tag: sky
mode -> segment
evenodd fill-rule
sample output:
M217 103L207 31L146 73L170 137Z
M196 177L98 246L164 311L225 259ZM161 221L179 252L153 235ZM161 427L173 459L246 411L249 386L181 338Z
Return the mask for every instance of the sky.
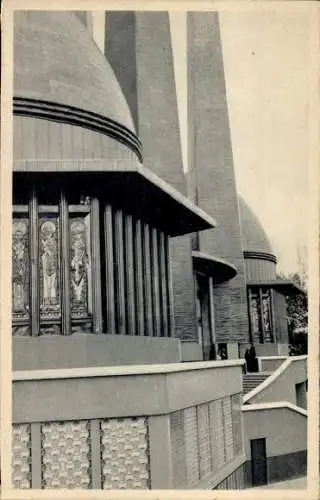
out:
M278 260L278 270L288 274L298 270L298 252L306 259L307 231L307 211L308 195L307 191L309 134L308 125L308 88L310 75L309 34L309 18L302 12L271 12L220 12L219 16L229 116L237 189L258 216L267 233ZM187 164L186 98L187 94L186 77L187 65L186 56L186 13L177 12L170 15L171 28L180 121L182 147L185 169Z
M298 262L299 252L306 264L307 258L308 205L309 117L308 89L310 76L310 21L307 14L299 9L283 12L276 9L262 12L219 12L219 17L229 118L237 189L259 218L269 238L272 247L278 259L278 270L287 275L300 270ZM187 125L187 68L186 45L186 11L169 11L170 22L183 163L186 171L188 166ZM97 44L104 50L104 19L99 11L93 14Z

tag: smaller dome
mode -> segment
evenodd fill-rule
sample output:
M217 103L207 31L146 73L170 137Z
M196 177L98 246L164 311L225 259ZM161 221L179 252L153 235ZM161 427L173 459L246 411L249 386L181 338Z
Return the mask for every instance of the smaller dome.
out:
M266 233L258 218L252 210L243 199L239 195L239 200L240 218L244 253L249 252L267 254L274 256L273 250Z

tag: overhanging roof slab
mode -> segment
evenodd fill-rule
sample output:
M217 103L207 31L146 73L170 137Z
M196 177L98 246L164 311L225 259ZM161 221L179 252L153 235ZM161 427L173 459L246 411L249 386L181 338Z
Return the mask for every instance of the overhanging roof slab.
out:
M138 161L100 160L86 160L18 160L14 162L14 173L22 175L28 173L40 176L44 183L43 173L48 176L48 183L50 178L58 178L66 184L83 186L87 193L91 189L98 189L103 196L114 205L136 215L140 215L145 221L163 230L172 236L178 236L215 227L216 223L214 219L178 191L157 176L147 168L143 167Z

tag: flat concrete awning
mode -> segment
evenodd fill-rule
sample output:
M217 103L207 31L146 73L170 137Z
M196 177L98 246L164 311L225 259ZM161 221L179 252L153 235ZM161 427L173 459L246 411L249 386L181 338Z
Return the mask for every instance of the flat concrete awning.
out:
M304 290L290 280L285 280L277 279L279 280L259 281L247 281L247 286L253 287L254 286L260 287L273 288L284 295L290 295L307 294Z
M100 194L110 203L131 213L142 216L143 220L163 230L171 236L177 236L215 227L216 223L214 219L175 189L137 161L131 160L89 160L15 160L14 165L14 172L27 182L27 174L41 175L42 183L44 174L48 176L48 183L52 177L64 179L64 185L81 186L87 193L90 189L97 193L100 189Z
M232 264L223 259L208 255L204 253L196 251L192 251L192 255L195 269L200 272L209 276L213 278L214 283L219 284L228 281L234 277L238 273L236 267Z

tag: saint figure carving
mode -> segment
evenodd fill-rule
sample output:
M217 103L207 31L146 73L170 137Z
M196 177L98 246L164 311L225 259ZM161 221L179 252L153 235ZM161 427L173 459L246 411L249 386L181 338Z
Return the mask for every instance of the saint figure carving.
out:
M72 244L71 246L72 250L71 269L71 283L75 302L82 305L85 305L86 293L86 282L88 262L88 257L86 248L85 233L85 227L83 221L76 220L71 225Z
M14 312L22 312L26 310L25 297L25 284L27 267L26 264L26 257L27 259L25 244L25 237L27 230L27 226L25 222L21 221L13 223L13 235L12 258L12 266L13 298L13 308Z
M41 243L42 251L41 255L43 274L43 306L55 306L57 303L57 257L56 228L54 222L46 221L41 225Z

